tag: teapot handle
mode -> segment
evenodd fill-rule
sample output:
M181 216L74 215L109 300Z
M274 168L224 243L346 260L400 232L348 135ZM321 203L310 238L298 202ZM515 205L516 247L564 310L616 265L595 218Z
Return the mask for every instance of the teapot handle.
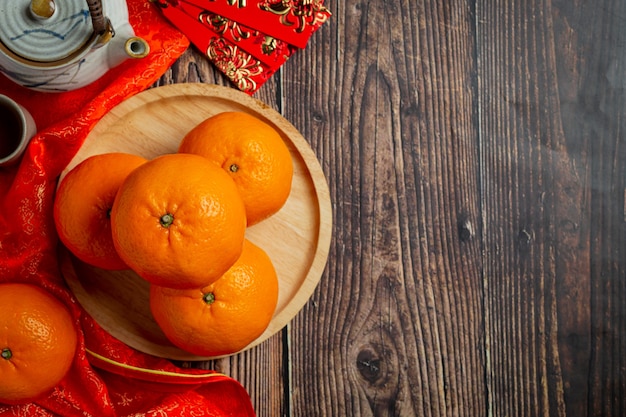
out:
M102 2L101 0L87 0L88 5L91 17L93 29L96 34L101 35L109 30L109 24L106 18L103 13Z

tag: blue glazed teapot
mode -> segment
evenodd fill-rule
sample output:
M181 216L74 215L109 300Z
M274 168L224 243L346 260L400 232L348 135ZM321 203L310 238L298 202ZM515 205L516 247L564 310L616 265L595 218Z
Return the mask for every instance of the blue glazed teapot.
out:
M128 58L144 58L149 52L149 46L145 40L136 36L128 18L128 8L125 0L0 0L0 72L13 81L25 87L40 91L59 92L73 90L87 85L101 77L109 70Z

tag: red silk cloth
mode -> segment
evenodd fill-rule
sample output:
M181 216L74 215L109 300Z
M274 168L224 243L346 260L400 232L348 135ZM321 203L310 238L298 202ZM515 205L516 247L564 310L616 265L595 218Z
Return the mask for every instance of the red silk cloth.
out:
M324 0L154 0L159 6L166 17L223 73L242 91L252 95L298 50L305 47L309 39L328 19L332 15L324 5Z
M92 84L78 90L62 93L43 93L22 88L0 75L0 93L11 97L29 110L37 123L38 131L18 165L0 169L0 282L20 282L39 285L64 302L73 315L79 334L78 350L70 372L53 390L30 403L21 405L0 405L0 416L91 416L98 417L139 415L196 416L255 416L248 393L236 380L213 371L180 368L167 360L147 355L130 348L107 333L83 310L69 290L60 273L57 252L59 245L52 214L52 209L58 176L76 153L92 128L106 112L127 98L151 86L189 46L189 40L165 20L156 5L146 0L128 0L130 22L137 34L148 41L151 51L147 58L126 61Z

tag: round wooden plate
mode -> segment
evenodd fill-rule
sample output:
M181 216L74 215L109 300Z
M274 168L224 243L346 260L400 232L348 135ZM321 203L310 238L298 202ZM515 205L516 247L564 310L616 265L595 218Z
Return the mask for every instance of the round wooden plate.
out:
M325 267L331 238L332 214L327 182L315 154L295 127L267 105L233 88L202 84L175 84L147 90L121 103L100 120L86 139L84 144L61 176L61 180L66 173L83 160L93 155L111 152L127 152L150 158L163 154L176 152L179 142L188 131L203 120L215 114L226 111L241 111L249 113L272 125L281 135L290 149L294 163L294 176L290 198L278 213L247 230L246 237L264 249L273 261L279 278L279 299L275 314L267 330L245 349L250 348L262 342L284 327L300 310L309 298L317 285ZM61 253L61 267L65 280L81 305L107 332L137 350L160 357L181 360L204 360L209 358L192 355L172 345L167 339L151 316L148 298L149 288L147 283L131 271L106 271L80 262L67 251Z

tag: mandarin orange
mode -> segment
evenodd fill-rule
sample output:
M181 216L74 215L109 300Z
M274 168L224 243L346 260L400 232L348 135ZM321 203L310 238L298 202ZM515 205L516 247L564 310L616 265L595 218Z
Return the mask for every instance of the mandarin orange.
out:
M241 254L246 226L245 210L241 197L233 180L221 169L202 157L189 154L167 154L148 161L130 174L119 189L111 213L112 234L115 247L123 260L140 276L151 283L174 288L191 288L204 286L217 279L228 270Z
M0 285L0 402L15 404L29 402L47 393L61 381L70 369L74 359L78 338L73 318L62 302L38 286L20 283L5 283Z
M223 112L208 118L196 126L185 135L179 146L178 152L204 156L224 169L235 181L242 195L246 209L248 226L255 224L277 212L286 202L290 193L293 174L293 163L289 149L277 130L267 123L250 114L242 112Z
M68 172L59 185L54 202L53 212L56 228L62 243L80 260L103 269L119 270L128 268L115 249L112 238L110 220L110 213L117 191L128 174L147 160L142 157L125 153L107 153L89 157Z
M278 279L272 261L264 250L246 239L242 254L235 264L220 278L211 284L202 288L186 290L178 290L151 285L150 296L150 305L153 316L167 337L173 344L186 351L196 355L210 357L231 354L242 350L260 336L268 326L276 308L278 297Z

